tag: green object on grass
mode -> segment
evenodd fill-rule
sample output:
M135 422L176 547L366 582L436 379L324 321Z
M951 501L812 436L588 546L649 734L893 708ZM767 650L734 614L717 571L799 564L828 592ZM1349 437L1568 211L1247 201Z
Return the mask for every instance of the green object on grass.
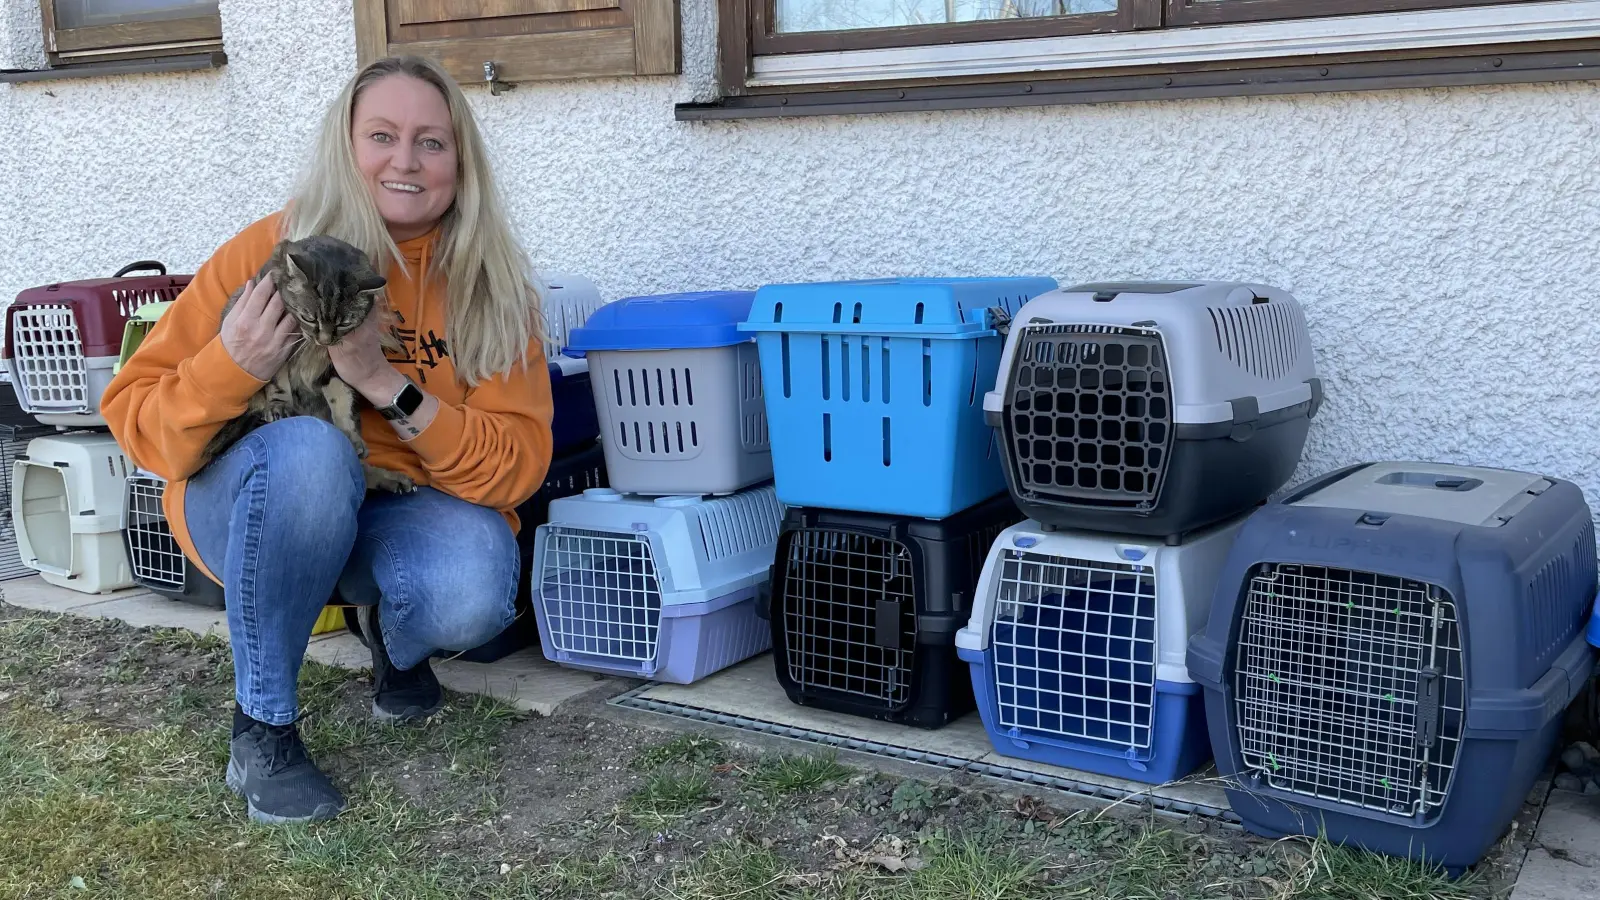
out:
M138 308L129 318L125 325L119 360L113 367L113 375L117 374L131 357L145 337L173 301L153 301Z

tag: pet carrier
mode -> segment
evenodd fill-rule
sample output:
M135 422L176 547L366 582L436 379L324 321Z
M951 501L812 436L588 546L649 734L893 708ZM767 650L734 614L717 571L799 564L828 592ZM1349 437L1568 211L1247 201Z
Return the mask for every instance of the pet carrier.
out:
M953 638L971 617L970 601L986 556L997 535L1021 518L1004 492L942 521L791 507L786 517L763 615L769 618L776 673L792 703L925 728L938 728L973 709L971 681L957 657Z
M175 299L191 279L188 275L167 276L164 264L143 260L126 266L110 278L58 283L23 290L6 311L3 356L22 408L46 424L77 427L106 425L98 406L119 359L127 319L148 302ZM124 277L128 272L150 269L160 272L154 276Z
M21 561L52 584L90 594L130 587L134 584L121 535L125 482L131 468L113 437L107 434L69 434L35 438L12 464L11 508Z
M582 448L597 438L599 427L587 360L564 355L564 348L571 330L582 326L588 317L602 305L599 293L593 282L582 276L563 273L545 273L545 283L549 289L544 310L546 326L545 354L551 384L553 452L557 457Z
M1200 686L1191 679L1184 659L1190 634L1204 626L1221 566L1243 521L1240 517L1199 533L1177 547L1088 532L1045 532L1032 520L1009 528L993 545L976 592L970 622L955 638L959 656L968 663L980 713L992 744L1000 754L1157 784L1184 778L1211 756Z
M601 423L608 478L618 491L648 495L727 494L772 478L761 378L754 344L735 327L749 313L752 292L721 291L626 298L605 305L569 336L568 353L585 354L590 361L593 395Z
M12 469L14 460L26 454L27 443L34 437L53 432L54 428L34 423L29 426L21 427L9 424L0 424L0 581L11 580L33 576L36 572L21 561L11 510Z
M113 376L119 373L160 318L173 303L169 299L146 303L134 310L125 324L118 359L113 368Z
M787 505L942 519L1005 491L997 446L981 412L982 390L994 382L1003 342L995 328L1034 296L1057 288L1049 278L941 278L770 285L760 288L744 331L756 333L773 437L773 462L780 499Z
M1535 474L1421 462L1387 462L1350 467L1301 485L1248 518L1220 575L1208 626L1191 638L1187 664L1205 691L1210 738L1234 810L1250 830L1268 836L1326 833L1329 839L1460 870L1476 862L1512 820L1552 750L1562 712L1594 667L1580 630L1596 589L1596 545L1590 510L1575 484Z
M1085 284L1038 296L1017 314L1007 340L995 389L984 397L985 415L1001 434L1008 485L1023 512L1046 526L1170 537L1237 515L1260 503L1292 477L1322 397L1302 308L1290 294L1269 286L1223 282Z
M650 499L626 496L604 487L550 502L548 523L537 528L531 580L541 645L545 658L567 667L682 684L690 683L769 648L768 632L755 613L755 594L768 577L783 511L771 485L764 485L722 497L673 496Z
M163 507L166 480L155 474L137 468L127 477L122 534L133 580L138 584L166 597L216 609L225 609L223 588L200 571L185 555L172 534Z

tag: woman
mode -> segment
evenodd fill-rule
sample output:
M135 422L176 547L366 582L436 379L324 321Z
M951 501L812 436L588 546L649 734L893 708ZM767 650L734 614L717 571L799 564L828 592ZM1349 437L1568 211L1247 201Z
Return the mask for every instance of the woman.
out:
M459 86L432 62L410 57L381 59L363 68L334 101L323 122L310 167L286 209L254 223L217 250L108 387L101 406L118 443L138 465L169 479L164 506L174 534L188 557L224 587L238 699L226 782L246 798L251 819L275 824L337 816L346 801L309 757L296 729L298 672L315 622L333 593L358 606L372 650L375 716L405 720L425 718L442 705L442 691L427 661L433 650L468 650L496 635L512 621L519 565L514 508L539 488L550 462L552 402L542 347L537 288L499 202L478 131ZM268 279L250 283L279 239L329 234L366 251L383 272L405 351L385 357L374 316L329 350L338 375L370 404L360 420L371 463L406 473L419 487L415 494L367 493L360 464L346 437L321 419L297 417L264 424L200 469L203 446L287 360L299 331ZM246 292L224 320L219 315L230 294L243 284Z

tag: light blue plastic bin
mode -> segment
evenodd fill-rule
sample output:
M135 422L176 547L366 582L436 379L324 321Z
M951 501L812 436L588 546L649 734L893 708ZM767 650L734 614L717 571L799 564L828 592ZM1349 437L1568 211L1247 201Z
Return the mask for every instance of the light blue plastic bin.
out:
M783 513L771 484L712 499L695 496L639 497L601 488L550 502L548 522L537 527L530 579L542 651L547 659L564 667L685 685L771 648L770 628L756 613L756 592L768 581Z
M1053 278L913 278L763 286L758 290L747 321L739 329L756 334L766 398L774 472L779 500L788 505L941 519L1006 490L1000 453L982 410L983 395L994 387L1003 341L998 330L1028 299L1059 287Z

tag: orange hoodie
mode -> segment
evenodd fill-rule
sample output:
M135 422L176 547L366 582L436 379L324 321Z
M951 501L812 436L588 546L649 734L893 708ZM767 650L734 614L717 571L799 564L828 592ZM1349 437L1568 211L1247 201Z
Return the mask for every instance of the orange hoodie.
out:
M515 532L521 527L514 509L542 485L552 456L552 398L542 343L535 339L528 347L529 364L470 388L458 380L444 338L446 297L440 280L427 281L429 260L438 231L398 244L412 277L393 265L386 276L388 301L400 316L405 355L389 357L392 365L440 400L436 418L408 443L370 406L362 411L362 431L373 464L407 473L415 482L500 511ZM202 563L184 523L185 482L198 468L200 451L221 426L244 411L249 398L264 384L235 364L219 338L220 313L230 294L259 271L279 239L280 211L255 222L224 244L198 271L107 388L100 406L115 439L135 464L168 479L164 507L173 534L189 559L216 582L221 580Z

